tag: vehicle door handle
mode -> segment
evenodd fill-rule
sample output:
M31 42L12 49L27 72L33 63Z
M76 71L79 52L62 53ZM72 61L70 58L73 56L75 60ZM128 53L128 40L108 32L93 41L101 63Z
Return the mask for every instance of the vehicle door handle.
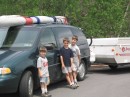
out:
M36 55L36 58L39 58L39 55Z
M57 54L58 58L60 55L61 54Z

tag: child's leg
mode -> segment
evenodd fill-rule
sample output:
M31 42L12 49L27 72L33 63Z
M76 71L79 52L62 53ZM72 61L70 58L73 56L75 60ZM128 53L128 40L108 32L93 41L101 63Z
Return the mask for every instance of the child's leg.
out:
M74 82L77 83L77 75L79 71L79 62L75 62L74 65L73 72Z
M74 83L72 72L72 68L71 67L67 67L67 69L71 83L72 86Z
M47 85L45 83L45 93L49 92L48 91L47 89Z
M68 85L72 85L71 80L69 76L68 70L66 66L63 70L62 68L62 72L65 74L67 82L70 84Z
M47 87L49 85L50 81L49 77L46 77L45 80L45 93L47 93L48 92Z
M71 84L75 84L74 83L72 72L69 72L69 77L71 81Z
M75 71L73 71L74 82L77 83L77 72Z
M76 73L77 69L75 65L76 64L73 64L72 70L72 74L74 82L77 82L77 71Z
M72 86L71 80L69 74L70 73L66 73L66 78L70 86L71 84Z
M42 81L41 84L41 89L43 95L45 92L45 85Z

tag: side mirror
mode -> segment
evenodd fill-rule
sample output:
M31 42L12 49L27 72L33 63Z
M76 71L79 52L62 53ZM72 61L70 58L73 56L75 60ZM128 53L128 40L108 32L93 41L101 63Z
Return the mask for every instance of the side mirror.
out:
M94 36L90 37L90 41L89 46L91 46L93 42L93 37Z
M49 44L44 44L44 45L47 49L48 50L53 50L55 48L55 44L53 43L47 43Z

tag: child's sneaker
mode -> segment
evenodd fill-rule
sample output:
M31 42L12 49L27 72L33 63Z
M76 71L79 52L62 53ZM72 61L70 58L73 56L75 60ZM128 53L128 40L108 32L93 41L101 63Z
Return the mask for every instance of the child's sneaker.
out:
M46 97L51 97L51 93L50 95L48 91L47 93L44 93L48 96Z
M74 84L72 85L69 86L73 89L76 89L75 85Z
M45 93L44 93L40 96L43 97L47 97L49 96Z
M78 87L79 87L79 85L76 81L75 86Z

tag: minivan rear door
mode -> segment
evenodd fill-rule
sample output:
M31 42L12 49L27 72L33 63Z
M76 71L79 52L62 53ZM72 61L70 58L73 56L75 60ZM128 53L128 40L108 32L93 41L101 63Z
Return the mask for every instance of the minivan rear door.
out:
M70 41L73 35L71 31L68 27L52 27L52 31L53 31L56 38L56 40L58 45L58 49L59 51L61 47L63 47L63 40L65 37L70 39ZM57 71L60 71L62 73L62 72L61 68L60 55L58 51L59 60L58 58L59 62L59 64L60 64L58 68L57 66ZM66 77L62 74L62 79L63 78ZM60 68L59 69L59 67L60 67Z

